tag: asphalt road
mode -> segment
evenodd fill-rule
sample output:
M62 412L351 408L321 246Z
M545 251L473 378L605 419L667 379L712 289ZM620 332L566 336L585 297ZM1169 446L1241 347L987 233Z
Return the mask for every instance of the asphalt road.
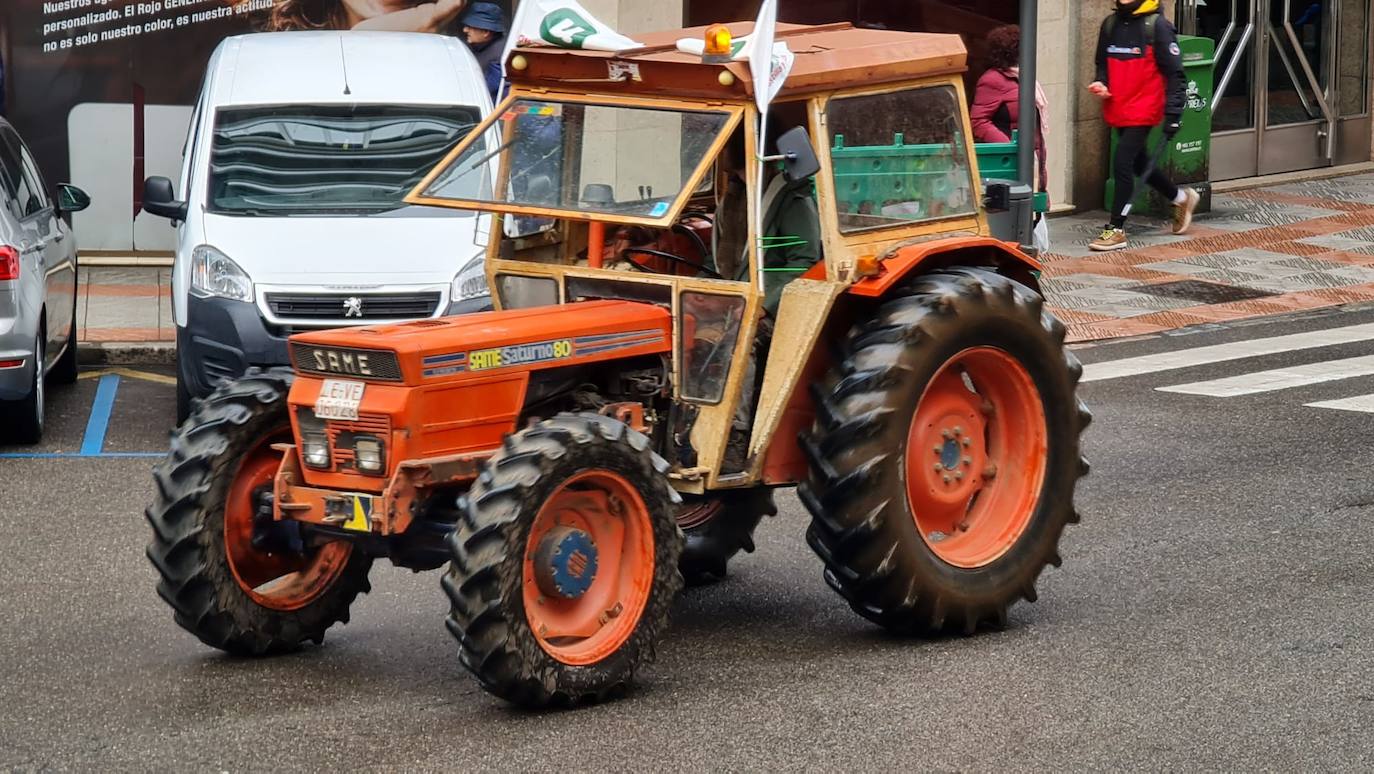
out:
M683 595L667 642L631 698L606 705L546 714L516 712L484 693L462 670L442 621L446 607L435 573L417 575L380 564L349 625L332 630L324 646L269 660L236 660L211 651L177 628L154 591L154 572L144 558L150 457L72 456L92 449L90 416L97 377L56 394L50 456L0 460L0 769L231 770L927 770L1366 770L1374 766L1372 674L1374 486L1367 464L1374 414L1308 407L1307 403L1374 393L1374 375L1230 398L1160 392L1157 387L1374 354L1374 339L1097 381L1081 388L1097 416L1086 444L1095 469L1079 490L1084 521L1065 535L1063 568L1042 576L1039 603L1014 607L1008 629L967 638L891 638L853 614L824 584L803 536L806 516L790 493L728 582ZM1080 349L1089 363L1374 322L1374 311L1359 310ZM101 453L162 451L173 412L169 385L122 376Z

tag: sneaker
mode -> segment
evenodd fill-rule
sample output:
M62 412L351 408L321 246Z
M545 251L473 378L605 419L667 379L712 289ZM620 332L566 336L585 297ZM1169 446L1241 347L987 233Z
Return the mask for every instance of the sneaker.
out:
M1089 244L1089 248L1094 251L1103 252L1124 249L1128 246L1126 235L1123 229L1107 226L1102 232L1100 236Z
M1182 189L1185 195L1185 202L1173 205L1172 224L1172 234L1177 235L1182 235L1190 228L1194 211L1200 200L1200 196L1193 188Z

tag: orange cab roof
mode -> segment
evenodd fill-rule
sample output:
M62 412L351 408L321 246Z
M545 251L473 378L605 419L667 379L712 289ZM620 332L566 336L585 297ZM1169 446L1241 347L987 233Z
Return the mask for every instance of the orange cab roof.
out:
M707 65L700 57L677 51L675 43L681 38L703 39L706 26L631 36L645 47L615 53L539 46L517 48L511 55L525 57L525 70L506 69L513 81L521 85L589 92L698 97L746 101L754 97L747 61ZM817 26L777 24L776 40L786 41L796 60L778 98L827 90L964 72L967 52L958 35L859 29L848 22ZM737 22L726 25L736 39L751 32L754 22ZM721 76L727 70L734 78Z

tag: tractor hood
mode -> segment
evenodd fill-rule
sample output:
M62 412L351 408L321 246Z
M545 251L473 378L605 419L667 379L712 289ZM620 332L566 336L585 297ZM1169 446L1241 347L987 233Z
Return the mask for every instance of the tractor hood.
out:
M299 374L395 382L414 385L515 373L671 352L672 322L668 309L639 302L608 300L514 310L506 310L383 326L338 329L299 334L290 339L291 359Z

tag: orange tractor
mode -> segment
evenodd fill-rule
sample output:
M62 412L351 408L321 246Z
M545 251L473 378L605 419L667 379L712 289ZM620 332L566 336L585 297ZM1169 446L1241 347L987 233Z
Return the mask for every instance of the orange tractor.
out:
M679 52L673 42L700 29L645 36L647 47L618 54L525 47L512 52L510 95L408 198L413 203L491 212L486 274L499 309L467 316L294 335L291 369L248 373L199 403L157 469L149 554L177 623L214 648L251 656L291 650L345 621L376 557L416 570L441 568L461 661L491 693L527 707L597 698L622 690L654 652L681 584L718 579L773 506L772 490L793 485L812 518L805 537L821 560L824 578L860 615L897 632L971 631L1004 623L1009 605L1036 597L1035 583L1075 515L1073 490L1088 468L1078 449L1090 416L1074 394L1081 369L1037 288L1037 260L990 234L960 77L966 54L958 37L834 26L778 26L796 61L770 109L763 137L746 64Z

